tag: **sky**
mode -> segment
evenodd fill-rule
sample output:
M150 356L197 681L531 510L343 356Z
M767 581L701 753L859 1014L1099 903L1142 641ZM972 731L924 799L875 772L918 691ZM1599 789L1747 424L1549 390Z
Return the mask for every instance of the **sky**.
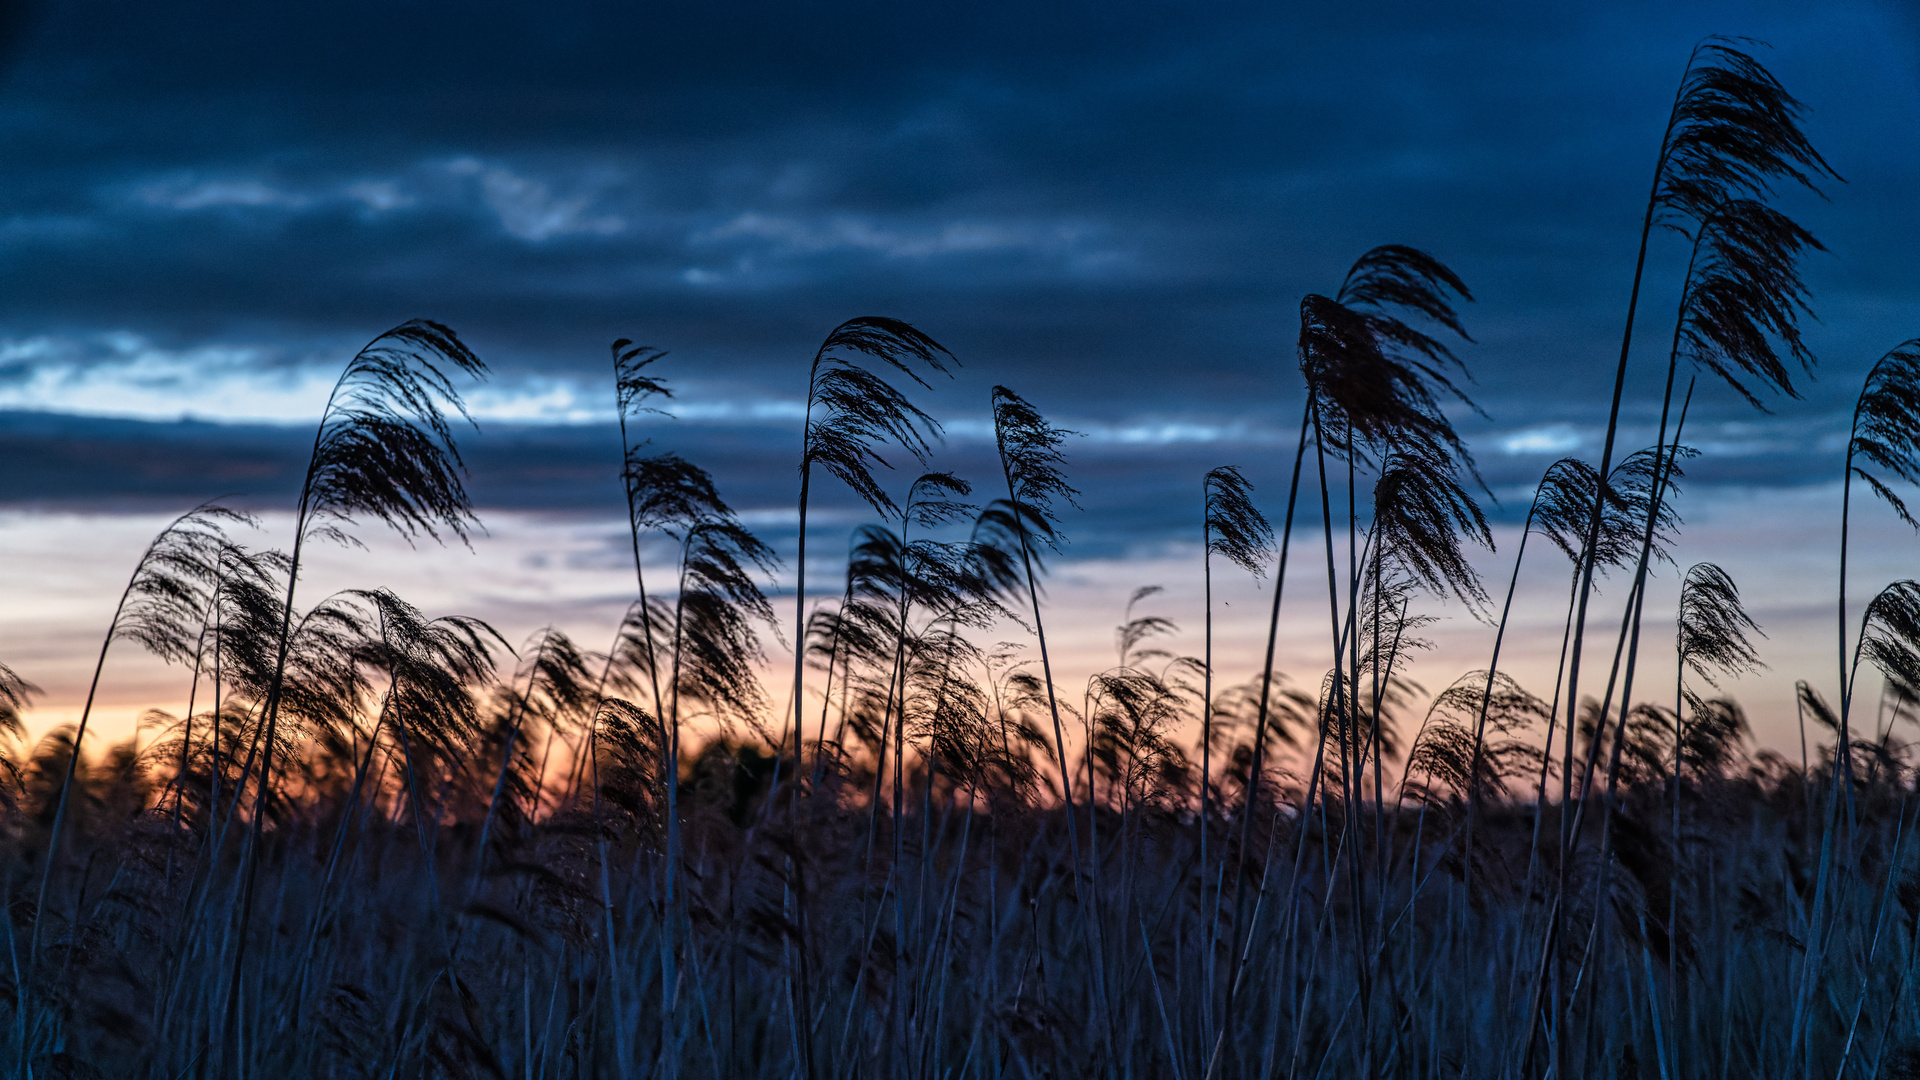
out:
M284 528L316 417L339 367L370 337L413 316L452 324L494 372L467 396L480 430L462 435L485 532L471 549L410 549L366 531L369 551L329 554L304 589L377 583L524 634L547 621L604 634L625 602L608 343L621 336L664 348L674 401L644 434L710 468L747 519L790 554L806 362L834 324L868 313L905 318L949 347L962 366L915 399L947 427L935 466L990 480L989 388L1008 384L1080 436L1068 448L1081 500L1049 595L1077 673L1099 665L1131 588L1152 583L1196 652L1198 483L1208 467L1240 465L1276 517L1302 398L1293 349L1302 295L1333 291L1355 256L1381 242L1430 250L1464 277L1473 410L1454 411L1487 481L1500 554L1475 557L1501 583L1530 486L1558 455L1597 456L1646 190L1673 88L1695 41L1738 34L1808 107L1808 134L1846 182L1780 199L1828 248L1806 260L1817 370L1762 414L1722 387L1703 386L1691 412L1681 560L1727 564L1767 628L1768 672L1736 688L1773 744L1787 741L1793 679L1827 677L1840 456L1858 380L1884 350L1919 333L1920 15L1904 4L1049 4L415 3L104 5L45 0L0 9L0 582L0 658L43 686L41 722L75 715L99 632L144 540L173 513L216 495L266 515L265 544ZM1627 445L1651 441L1682 246L1657 235L1624 413ZM1517 671L1542 694L1550 689L1564 571L1543 563L1521 576L1528 633L1510 647ZM113 664L102 706L123 723L144 704L179 707L181 678L131 654ZM1864 508L1857 595L1911 572L1912 533ZM1484 661L1491 630L1439 603L1436 648L1419 670L1434 685ZM865 512L843 492L824 491L813 551L831 551ZM1324 613L1303 606L1281 653L1306 675ZM1252 670L1259 629L1249 615L1222 654ZM1265 594L1236 581L1225 598L1252 612ZM831 557L807 568L823 588L838 576Z

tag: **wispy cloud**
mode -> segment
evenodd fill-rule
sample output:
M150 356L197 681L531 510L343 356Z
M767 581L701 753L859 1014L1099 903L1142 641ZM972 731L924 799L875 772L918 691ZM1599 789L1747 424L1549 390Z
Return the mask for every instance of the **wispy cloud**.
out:
M207 177L195 174L169 176L139 184L133 190L133 200L140 205L180 213L232 208L306 212L350 204L374 215L415 207L457 208L462 204L483 206L509 236L535 243L574 234L611 236L627 229L627 217L596 208L597 199L609 185L604 178L582 185L589 190L557 195L554 182L469 156L422 162L396 176L363 178L350 181L271 182L255 177Z
M184 214L230 208L304 212L351 203L377 214L412 206L419 200L394 179L366 179L343 183L306 183L270 182L256 178L179 175L142 183L133 188L132 199L138 205Z
M1526 428L1496 437L1496 444L1502 453L1512 456L1566 454L1579 449L1584 441L1582 435L1572 424L1555 423Z
M1165 419L1148 416L1113 422L1061 420L1062 424L1090 443L1127 447L1147 447L1192 444L1269 445L1281 441L1284 434L1268 426L1246 421L1211 422L1177 419ZM959 417L941 421L948 441L991 443L996 439L992 421L977 417Z
M1082 243L1103 231L1085 223L1004 223L962 220L921 228L890 226L856 215L835 215L812 220L748 211L717 227L694 236L695 245L718 244L745 239L770 241L776 250L801 253L850 249L871 251L892 258L925 258L946 254L1022 248L1059 250Z
M525 177L501 165L488 165L475 158L462 156L447 166L454 175L477 177L484 202L498 217L503 228L518 239L539 242L558 236L581 234L608 236L624 231L628 223L621 215L593 212L594 194L588 193L557 197L548 181Z
M413 205L418 200L404 193L396 183L387 180L355 182L346 186L343 191L348 197L360 201L370 210L377 212L395 210Z
M171 349L127 329L84 335L46 335L0 340L0 408L149 420L195 419L236 423L308 423L318 418L348 348L301 351L290 347L215 341ZM474 418L525 424L578 424L611 422L614 418L609 389L570 377L518 372L475 387L463 396ZM789 399L692 398L667 402L664 413L691 424L797 426L805 414L802 403Z
M219 419L285 421L319 415L332 379L315 369L284 365L284 350L255 345L211 343L176 349L163 347L127 330L77 336L46 335L20 339L0 339L0 407L90 415L156 419L193 415Z
M136 196L149 205L184 212L223 207L284 208L297 209L311 205L313 198L256 180L205 180L178 179L143 185Z
M692 231L687 240L689 252L725 252L733 257L722 264L695 265L682 270L682 279L696 285L718 285L750 276L764 264L840 255L864 256L884 262L927 262L971 255L1024 255L1042 258L1076 276L1116 273L1138 262L1138 256L1116 244L1110 228L1086 220L956 218L948 220L888 220L880 216L849 213L778 214L749 209L717 225Z

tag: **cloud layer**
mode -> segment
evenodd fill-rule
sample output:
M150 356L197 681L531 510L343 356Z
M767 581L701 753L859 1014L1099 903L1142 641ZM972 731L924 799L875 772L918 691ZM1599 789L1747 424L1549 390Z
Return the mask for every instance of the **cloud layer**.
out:
M507 5L341 3L310 11L209 0L188 14L135 8L106 21L76 2L44 0L9 51L0 111L10 177L0 194L0 434L9 454L0 499L25 506L166 505L227 493L268 505L294 484L302 439L343 359L381 329L415 315L451 322L496 369L472 394L474 492L486 505L548 512L605 511L615 488L606 343L627 336L673 350L659 368L678 393L651 437L712 467L737 503L777 517L788 506L807 358L828 328L854 314L908 318L952 348L965 367L921 401L948 426L941 465L989 477L987 390L1006 382L1083 436L1070 446L1087 513L1081 551L1109 553L1186 541L1199 475L1219 463L1244 466L1270 505L1283 489L1300 407L1292 344L1302 294L1333 289L1354 255L1379 242L1415 243L1448 260L1475 289L1463 352L1483 414L1459 412L1502 520L1517 520L1534 479L1557 455L1597 450L1650 155L1688 47L1713 31L1771 39L1764 58L1809 105L1813 138L1850 183L1786 202L1832 249L1809 260L1820 377L1766 416L1705 385L1689 421L1694 488L1795 487L1832 480L1856 379L1881 350L1920 331L1920 269L1899 239L1920 228L1920 151L1890 134L1920 128L1920 40L1908 9L1892 4L1789 5L1647 4L1592 12L1517 4L1387 6L1349 13L1322 5L978 4L944 13L842 0L804 6L579 3L557 13ZM1678 242L1657 236L1623 434L1630 446L1651 439Z
M1175 424L1217 430L1287 428L1297 392L1289 358L1299 296L1332 288L1352 257L1377 242L1414 242L1450 261L1474 288L1476 395L1515 449L1570 445L1605 393L1649 159L1686 49L1706 32L1746 33L1775 42L1766 59L1811 106L1813 136L1851 184L1793 204L1833 250L1808 266L1823 321L1811 339L1831 376L1813 387L1814 411L1831 410L1878 350L1908 336L1920 272L1893 238L1914 231L1920 159L1899 133L1920 121L1914 22L1898 5L1642 5L1593 13L1515 5L1399 5L1348 15L1316 5L986 4L942 14L845 1L770 11L764 4L571 5L561 14L497 5L347 3L308 13L211 0L188 15L137 10L103 21L81 5L47 0L14 50L0 110L11 180L0 192L0 406L119 415L292 419L357 343L403 318L424 314L456 325L502 373L487 407L517 420L579 422L599 412L607 340L627 335L675 350L676 378L703 407L793 396L810 346L839 319L870 312L906 317L948 343L976 374L968 394L999 381L1108 429ZM1677 248L1657 245L1640 370L1651 380ZM1710 390L1703 419L1754 419L1775 432L1806 415L1789 401L1770 422Z

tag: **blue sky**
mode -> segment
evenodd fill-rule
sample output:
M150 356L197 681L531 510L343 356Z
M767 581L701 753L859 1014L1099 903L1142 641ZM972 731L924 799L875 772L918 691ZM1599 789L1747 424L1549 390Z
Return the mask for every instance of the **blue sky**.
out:
M1352 258L1377 243L1412 243L1448 261L1474 290L1462 354L1486 416L1458 415L1507 521L1519 518L1530 482L1561 453L1596 453L1652 157L1687 50L1709 32L1765 38L1761 56L1809 108L1809 133L1847 183L1784 201L1831 249L1808 260L1819 376L1762 415L1719 388L1702 389L1689 429L1702 451L1688 493L1760 506L1836 477L1852 393L1878 353L1919 332L1920 16L1898 4L1164 4L596 3L564 5L406 3L98 5L42 0L16 22L0 87L0 454L0 505L35 513L158 511L229 493L263 509L284 505L297 481L303 435L342 360L380 329L419 315L453 324L496 371L471 398L483 432L467 439L481 510L560 518L618 513L606 343L625 336L666 348L679 419L656 424L656 441L702 462L777 535L790 502L806 361L828 328L856 314L904 317L949 346L965 367L920 403L949 424L942 466L988 478L987 388L1006 382L1084 438L1070 448L1085 514L1067 524L1080 558L1137 556L1189 537L1201 473L1237 463L1275 503L1301 399L1291 351L1301 294L1334 289ZM1680 245L1657 240L1627 408L1629 439L1650 439Z

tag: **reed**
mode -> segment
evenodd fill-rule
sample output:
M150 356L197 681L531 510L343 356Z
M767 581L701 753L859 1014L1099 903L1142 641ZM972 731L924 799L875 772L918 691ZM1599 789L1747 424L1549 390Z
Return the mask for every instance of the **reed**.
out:
M1556 461L1532 491L1498 613L1475 567L1495 536L1466 439L1465 282L1431 254L1399 244L1368 249L1331 294L1303 298L1298 346L1301 424L1283 508L1262 509L1240 469L1217 467L1200 481L1201 656L1179 656L1162 589L1126 595L1111 662L1071 690L1047 635L1059 625L1043 585L1082 493L1068 480L1070 433L1005 385L987 403L999 473L985 488L941 459L940 423L893 384L950 372L953 356L908 323L867 317L840 324L815 353L805 388L791 641L774 609L786 564L648 415L671 394L652 348L616 341L611 353L633 594L604 654L548 628L514 651L484 622L422 610L389 589L350 589L312 602L297 589L305 546L377 520L410 537L465 539L475 523L453 434L464 380L486 370L445 326L407 322L351 360L318 427L289 552L250 550L233 536L248 519L210 504L176 519L139 557L94 666L96 691L129 641L190 671L189 710L105 749L81 721L27 745L19 717L35 689L0 666L0 846L8 857L0 1051L20 1076L1004 1077L1547 1076L1919 1075L1920 873L1911 850L1920 757L1901 735L1920 697L1920 583L1882 583L1857 611L1847 599L1855 479L1905 521L1920 463L1920 344L1902 343L1867 371L1841 468L1837 698L1800 682L1801 759L1756 746L1732 681L1761 663L1760 628L1725 569L1681 554L1686 421L1696 393L1793 400L1813 360L1798 331L1811 303L1798 266L1818 241L1771 205L1775 189L1837 179L1801 133L1802 108L1738 41L1709 39L1689 59L1661 141L1599 460ZM1656 224L1688 245L1665 370L1630 399L1662 410L1653 446L1617 455L1636 312ZM1541 538L1567 558L1556 685L1543 697L1506 671L1524 561ZM807 521L817 465L874 515L854 529L839 594L808 598ZM1273 582L1263 659L1251 672L1219 670L1215 559ZM1487 622L1487 662L1429 694L1410 675L1443 605ZM1678 572L1672 699L1635 687L1651 574ZM1284 593L1304 474L1318 508L1328 607ZM1325 652L1299 673L1275 669L1282 617L1325 629ZM1597 581L1626 581L1611 654L1587 657ZM795 653L791 700L776 704L759 677L781 646ZM890 447L927 466L889 479Z

